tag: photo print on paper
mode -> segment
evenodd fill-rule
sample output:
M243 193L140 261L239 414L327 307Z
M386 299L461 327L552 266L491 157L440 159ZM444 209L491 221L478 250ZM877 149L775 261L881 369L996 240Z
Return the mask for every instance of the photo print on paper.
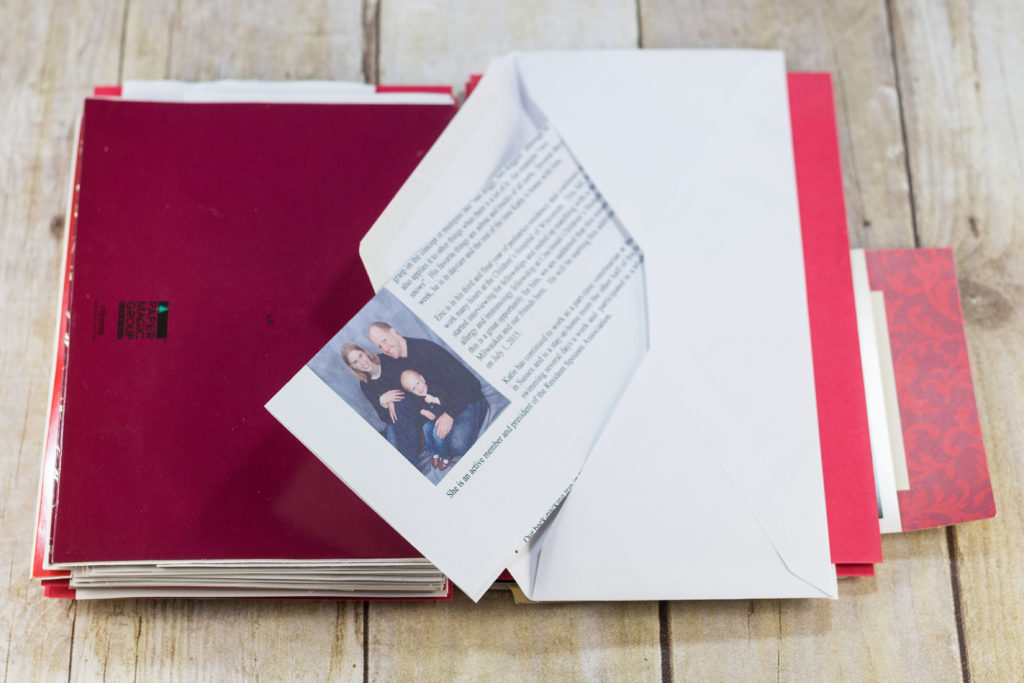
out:
M508 405L509 401L461 360L426 324L386 290L382 290L313 357L307 366L366 421L408 461L434 484L438 484Z

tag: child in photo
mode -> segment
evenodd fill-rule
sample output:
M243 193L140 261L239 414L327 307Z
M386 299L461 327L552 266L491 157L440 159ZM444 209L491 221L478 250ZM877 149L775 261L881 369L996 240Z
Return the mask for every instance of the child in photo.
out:
M428 386L423 376L415 370L409 369L402 373L400 379L402 387L408 392L416 396L419 403L420 412L428 421L423 426L423 430L428 453L431 457L431 463L434 468L441 470L446 470L450 463L446 440L438 435L435 423L438 417L446 412L445 408L441 399L428 393Z

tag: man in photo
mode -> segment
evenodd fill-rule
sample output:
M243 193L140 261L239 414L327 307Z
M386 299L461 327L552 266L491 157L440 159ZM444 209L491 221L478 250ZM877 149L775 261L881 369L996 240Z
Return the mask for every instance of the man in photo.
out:
M393 386L379 396L379 404L387 410L392 422L396 448L413 463L421 449L421 436L425 418L420 412L421 407L417 401L407 401L399 379L405 370L415 370L418 374L431 377L432 381L445 387L450 395L446 400L442 411L433 422L433 430L437 438L446 441L448 458L453 462L462 456L476 440L480 427L486 417L487 405L479 381L462 363L440 346L428 340L404 337L389 324L384 322L374 322L369 326L367 337L382 352L381 364L389 366L385 375L396 378Z

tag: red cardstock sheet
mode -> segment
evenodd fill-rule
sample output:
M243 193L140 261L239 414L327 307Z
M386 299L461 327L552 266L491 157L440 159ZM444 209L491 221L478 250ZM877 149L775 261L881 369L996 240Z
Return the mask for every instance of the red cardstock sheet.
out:
M832 559L837 564L870 564L882 561L881 546L853 292L849 244L831 82L828 74L796 73L788 78L805 265L826 502Z
M866 251L871 290L883 291L910 488L897 492L902 530L906 531L942 526L993 517L996 511L980 426L964 329L964 322L952 251L945 248L919 248L915 249Z

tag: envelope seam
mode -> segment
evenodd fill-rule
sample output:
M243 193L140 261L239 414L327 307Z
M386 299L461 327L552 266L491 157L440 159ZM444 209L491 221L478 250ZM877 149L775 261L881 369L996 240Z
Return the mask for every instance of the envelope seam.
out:
M686 402L673 387L668 390L675 396L686 419L690 422L691 426L735 492L758 528L785 568L792 576L820 593L822 597L831 598L836 596L830 595L828 591L812 582L797 572L796 568L792 566L766 528L751 503L743 493L730 471L725 466L718 454L716 449L712 447L710 442L699 428L686 406Z
M662 203L661 207L649 223L652 228L663 227L667 216L680 210L678 197L686 195L686 188L694 185L693 178L702 166L701 162L713 156L712 152L716 150L723 137L714 132L701 144L697 153L693 154L694 161L687 170L677 176L675 180L675 190L673 194L675 199ZM755 77L748 71L734 88L728 99L728 104L723 110L731 111L733 106ZM645 242L649 242L653 234L653 229L649 228L643 235L643 241L636 239L642 248ZM689 205L685 205L677 219L676 223L683 222Z

